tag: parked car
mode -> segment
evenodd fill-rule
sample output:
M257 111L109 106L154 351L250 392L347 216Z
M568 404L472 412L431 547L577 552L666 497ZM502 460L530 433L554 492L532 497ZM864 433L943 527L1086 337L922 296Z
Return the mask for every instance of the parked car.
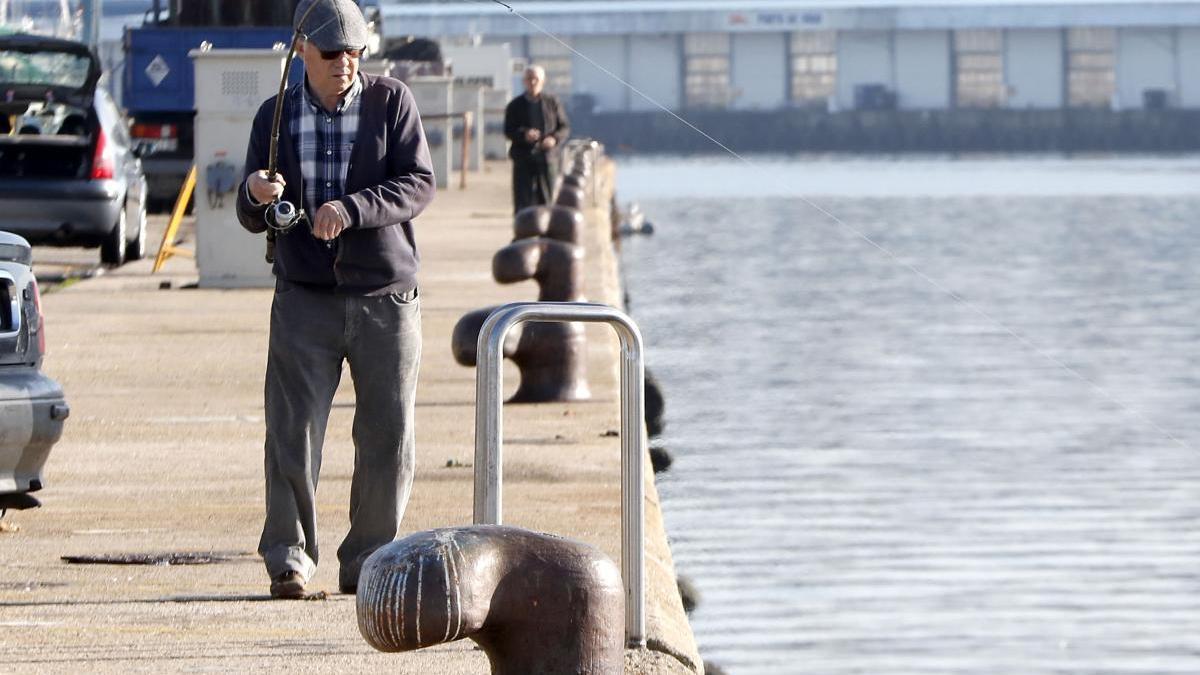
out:
M45 333L37 283L31 270L32 250L29 243L17 235L0 231L0 511L36 507L40 502L30 494L43 488L42 470L51 449L60 436L69 411L61 386L40 371L45 351Z
M146 184L139 152L131 144L126 120L105 89L97 86L102 71L97 56L83 43L39 35L13 34L0 37L0 229L20 235L32 242L52 245L100 247L101 263L114 266L143 257L146 245Z

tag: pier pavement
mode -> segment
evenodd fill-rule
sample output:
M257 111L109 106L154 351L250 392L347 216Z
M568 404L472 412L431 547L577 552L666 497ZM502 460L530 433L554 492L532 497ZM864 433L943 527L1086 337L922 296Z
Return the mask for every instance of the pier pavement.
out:
M330 592L325 600L271 601L263 565L254 553L263 514L263 384L271 290L197 289L194 262L177 256L155 275L149 259L46 292L43 301L49 339L45 370L64 385L72 413L48 463L42 509L8 514L0 539L0 672L224 672L268 671L434 673L487 673L487 658L467 640L406 654L379 654L357 632L354 596L337 594L336 548L348 527L353 389L345 375L330 420L318 498L321 565L309 588ZM507 165L498 162L471 176L469 189L443 191L415 226L422 253L423 357L417 403L417 472L402 533L471 522L475 372L452 361L450 331L463 313L484 306L537 299L534 282L500 287L491 278L491 256L512 238ZM619 420L617 339L606 326L589 326L588 367L593 399L582 403L505 406L505 523L567 536L597 545L615 560L620 560ZM647 477L647 566L649 649L626 653L626 673L693 673L702 668L679 598L652 477ZM586 286L588 300L620 305L621 290L604 208L589 210ZM226 560L206 565L85 565L65 563L62 556L163 554L212 553ZM508 363L504 381L510 393L517 385L517 371ZM34 266L58 254L37 249ZM163 221L158 218L151 241L158 243Z

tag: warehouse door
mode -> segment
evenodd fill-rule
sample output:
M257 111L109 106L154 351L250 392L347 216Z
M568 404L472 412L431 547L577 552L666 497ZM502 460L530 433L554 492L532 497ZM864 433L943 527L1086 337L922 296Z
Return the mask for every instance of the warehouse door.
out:
M787 97L787 56L786 35L781 33L745 33L734 35L732 43L732 107L739 109L753 109L772 110L784 107Z

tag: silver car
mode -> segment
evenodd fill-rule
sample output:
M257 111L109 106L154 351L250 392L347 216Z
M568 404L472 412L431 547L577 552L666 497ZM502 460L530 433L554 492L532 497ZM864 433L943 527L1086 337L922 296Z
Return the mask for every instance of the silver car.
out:
M14 34L0 37L0 229L19 234L32 242L69 246L99 246L101 262L114 267L143 256L146 248L146 183L138 151L132 147L125 119L105 89L96 87L102 71L96 55L85 45L75 41L28 34Z
M61 386L40 371L45 349L45 336L37 284L31 270L32 252L29 242L16 235L0 231L0 516L5 510L31 508L40 504L31 494L43 487L42 470L53 444L60 438L69 411Z

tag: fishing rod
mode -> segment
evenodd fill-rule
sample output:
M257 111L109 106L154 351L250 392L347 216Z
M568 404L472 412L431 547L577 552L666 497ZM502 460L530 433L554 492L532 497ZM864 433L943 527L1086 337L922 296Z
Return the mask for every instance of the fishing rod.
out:
M267 175L268 180L273 183L278 173L278 147L284 98L298 40L303 36L307 41L307 35L301 30L310 15L319 4L319 0L314 0L298 21L295 27L281 77L273 114L268 160ZM267 261L274 262L274 244L276 233L285 233L301 222L306 221L307 217L303 210L290 202L277 198L268 208L264 216L268 224L267 243Z

